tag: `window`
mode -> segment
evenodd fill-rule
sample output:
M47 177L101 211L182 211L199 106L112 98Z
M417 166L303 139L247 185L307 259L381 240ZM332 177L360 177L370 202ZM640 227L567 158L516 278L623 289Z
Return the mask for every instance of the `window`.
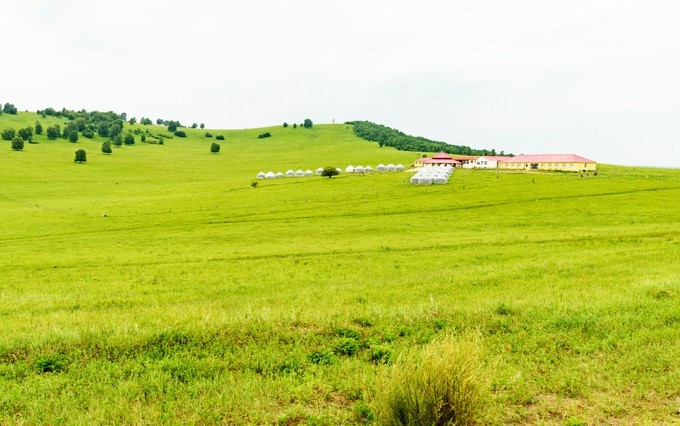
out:
M574 167L574 163L570 163L570 167L573 168Z

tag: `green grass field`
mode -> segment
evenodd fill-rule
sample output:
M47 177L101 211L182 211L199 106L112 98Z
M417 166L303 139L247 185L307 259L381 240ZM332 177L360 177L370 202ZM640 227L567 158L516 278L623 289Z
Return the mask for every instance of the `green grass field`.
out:
M18 153L3 140L0 151L0 423L150 423L327 424L372 422L377 375L389 370L395 360L443 336L480 335L492 424L678 424L680 413L680 170L601 165L598 177L561 173L498 173L494 171L456 170L447 186L408 186L409 173L265 180L251 188L258 172L397 163L412 164L419 154L392 150L355 138L347 125L316 125L311 129L274 128L209 132L225 136L220 154L211 154L203 130L186 129L188 137L167 139L164 145L138 143L101 154L103 138L49 141L42 135ZM61 122L28 113L0 116L0 128ZM89 161L75 165L74 151L85 148ZM134 125L155 133L167 133L162 127ZM272 138L257 139L266 130Z

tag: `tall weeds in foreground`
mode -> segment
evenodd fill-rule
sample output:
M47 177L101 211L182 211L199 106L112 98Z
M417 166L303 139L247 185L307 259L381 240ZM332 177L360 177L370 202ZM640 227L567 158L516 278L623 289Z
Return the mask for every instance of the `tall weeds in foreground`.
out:
M376 382L373 404L377 422L386 425L472 425L486 423L489 403L486 383L489 375L485 373L481 361L481 345L479 336L469 336L459 340L450 335L428 344L420 353L413 353L397 361L393 366L387 367L380 373Z

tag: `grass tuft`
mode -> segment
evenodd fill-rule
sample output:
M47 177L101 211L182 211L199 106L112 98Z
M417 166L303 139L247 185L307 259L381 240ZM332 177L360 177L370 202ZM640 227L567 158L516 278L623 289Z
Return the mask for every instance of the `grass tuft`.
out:
M373 405L378 423L388 425L470 425L484 423L487 419L487 380L481 362L481 351L479 338L475 336L458 340L450 335L427 345L420 354L412 354L383 371L377 378Z

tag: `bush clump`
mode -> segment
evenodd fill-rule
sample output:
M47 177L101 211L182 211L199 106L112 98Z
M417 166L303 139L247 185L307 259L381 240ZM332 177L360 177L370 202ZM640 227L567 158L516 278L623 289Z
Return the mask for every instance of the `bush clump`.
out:
M480 359L480 345L478 336L457 341L451 335L440 340L430 343L418 354L413 354L384 369L377 379L373 404L378 424L401 425L460 425L483 424L488 421L488 406L486 388L487 380Z
M174 133L175 136L185 138L186 136L186 132L182 130L176 130Z
M333 352L327 349L321 349L312 353L307 356L308 360L314 364L323 365L331 365L334 361L334 357Z
M17 136L12 140L11 145L12 150L18 151L23 150L24 146L24 141L22 137Z
M221 148L219 144L215 143L212 143L210 148L210 152L213 153L219 153Z
M224 136L222 135L218 135L214 138L217 140L225 140Z

